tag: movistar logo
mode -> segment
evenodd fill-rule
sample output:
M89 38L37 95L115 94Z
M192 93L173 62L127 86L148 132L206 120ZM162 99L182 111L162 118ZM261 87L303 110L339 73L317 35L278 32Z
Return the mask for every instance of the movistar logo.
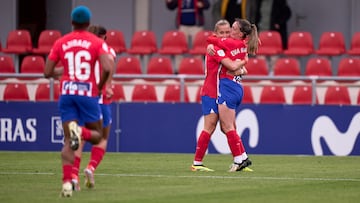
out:
M315 155L323 155L323 150L321 144L321 138L323 139L329 148L329 149L334 155L341 156L346 156L350 154L353 149L360 132L360 112L355 114L352 119L346 132L343 133L339 131L333 122L329 117L325 116L321 116L316 119L313 125L311 135L312 148L313 148Z

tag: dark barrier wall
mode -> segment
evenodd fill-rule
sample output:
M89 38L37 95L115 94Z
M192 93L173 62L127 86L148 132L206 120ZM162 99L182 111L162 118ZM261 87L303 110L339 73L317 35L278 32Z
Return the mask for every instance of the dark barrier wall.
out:
M339 156L360 155L360 142L358 138L360 131L360 106L335 106L259 105L242 105L237 114L236 123L238 131L249 154L295 154L318 155L335 155ZM108 150L112 152L139 152L194 153L197 136L202 131L203 121L200 104L175 104L155 103L151 104L133 103L113 104L113 122ZM56 103L46 102L42 103L24 102L0 102L0 150L25 151L60 151L62 144L63 134ZM226 154L230 153L225 137L220 131L218 126L209 146L209 153L221 153ZM90 144L85 148L89 150Z

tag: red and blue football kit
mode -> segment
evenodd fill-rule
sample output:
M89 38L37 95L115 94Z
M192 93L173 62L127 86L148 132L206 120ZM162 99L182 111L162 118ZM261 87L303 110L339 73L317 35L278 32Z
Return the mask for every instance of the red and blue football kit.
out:
M95 64L101 54L107 54L109 50L106 43L91 33L86 31L74 31L65 35L54 43L53 47L49 54L48 58L56 62L61 61L64 67L64 71L60 81L60 92L59 105L62 121L76 120L85 122L93 122L98 121L101 117L100 108L98 103L99 99L99 91L97 87L96 78Z

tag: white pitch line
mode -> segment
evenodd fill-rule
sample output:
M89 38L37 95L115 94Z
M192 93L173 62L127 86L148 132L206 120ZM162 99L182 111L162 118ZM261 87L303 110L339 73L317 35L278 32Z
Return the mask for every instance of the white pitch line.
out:
M283 177L274 177L248 176L209 176L211 175L203 176L204 175L198 176L194 175L190 176L185 176L181 175L181 176L172 175L150 174L112 174L96 173L96 176L102 176L123 177L141 177L162 178L198 178L205 179L203 178L212 179L247 179L268 180L282 180L303 181L343 181L360 182L360 179L354 178L305 178ZM55 173L37 172L0 172L0 175L55 175Z

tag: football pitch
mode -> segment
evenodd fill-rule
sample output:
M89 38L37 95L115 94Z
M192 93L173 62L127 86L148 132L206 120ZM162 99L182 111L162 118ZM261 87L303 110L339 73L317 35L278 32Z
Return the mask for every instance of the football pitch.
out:
M107 153L95 174L96 185L94 189L88 189L82 184L81 191L74 192L72 198L60 198L61 182L61 171L60 152L2 152L0 154L0 202L5 203L35 202L33 203L72 202L80 203L99 202L160 203L180 203L184 202L205 203L257 202L262 203L282 202L286 203L291 202L359 202L360 196L360 156L341 157L329 156L292 156L270 155L249 155L253 162L252 168L255 172L241 172L231 173L227 172L231 159L231 155L208 154L204 161L207 166L216 172L193 172L189 170L194 154L140 153ZM89 157L89 153L85 153L81 165L83 170Z

